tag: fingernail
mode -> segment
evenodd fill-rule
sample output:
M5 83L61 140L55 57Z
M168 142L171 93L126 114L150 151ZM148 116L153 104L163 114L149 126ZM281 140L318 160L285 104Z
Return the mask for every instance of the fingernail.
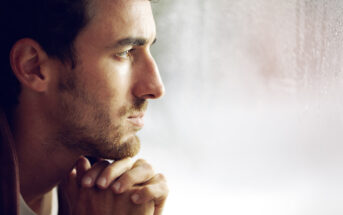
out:
M105 188L107 184L107 182L106 178L101 178L97 181L97 185L99 185L101 187Z
M121 188L120 182L116 182L113 186L115 191L119 193L120 193L120 186Z
M91 186L92 182L92 178L89 177L85 177L82 181L83 185L86 186Z
M138 203L139 197L139 195L138 194L134 194L134 196L133 194L131 198L134 203Z

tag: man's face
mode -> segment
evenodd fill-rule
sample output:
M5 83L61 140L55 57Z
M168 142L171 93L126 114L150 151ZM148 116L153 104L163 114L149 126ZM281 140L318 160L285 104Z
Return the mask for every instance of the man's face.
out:
M155 39L156 31L149 0L106 0L94 1L90 12L91 18L88 24L80 33L75 40L76 69L70 69L66 66L60 66L57 96L59 107L54 108L54 119L57 123L57 139L70 149L78 151L86 155L114 159L119 159L137 154L140 144L136 133L143 125L142 118L147 106L147 99L154 99L163 95L164 89L156 64L149 50Z

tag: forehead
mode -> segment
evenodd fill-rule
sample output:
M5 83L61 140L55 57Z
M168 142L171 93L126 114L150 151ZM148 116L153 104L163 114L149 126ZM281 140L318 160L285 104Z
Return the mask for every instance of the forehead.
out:
M150 1L148 0L92 0L89 6L90 6L89 10L91 19L86 28L86 30L92 30L97 32L97 37L101 36L110 37L137 37L150 38L155 37L156 30L155 29L155 24L152 13Z

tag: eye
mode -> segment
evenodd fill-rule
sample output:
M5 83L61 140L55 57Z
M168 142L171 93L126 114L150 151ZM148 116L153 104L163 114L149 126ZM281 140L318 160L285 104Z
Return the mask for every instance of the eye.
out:
M122 52L116 54L116 56L122 58L126 59L126 58L130 57L131 53L134 49L128 49L130 50L126 50Z

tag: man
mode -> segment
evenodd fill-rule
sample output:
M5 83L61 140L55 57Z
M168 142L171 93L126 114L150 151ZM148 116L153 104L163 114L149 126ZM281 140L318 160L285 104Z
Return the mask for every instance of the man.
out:
M0 214L29 214L52 214L55 206L52 202L54 189L59 184L59 214L161 214L168 191L163 175L154 173L150 165L142 159L132 163L130 158L138 153L140 145L136 132L141 129L148 99L155 99L163 96L164 88L156 64L150 53L150 47L155 42L156 32L149 0L6 0L1 6L1 69L0 73L1 127L1 166L0 177L1 183ZM85 156L97 158L98 162L92 165ZM111 159L116 161L111 163L103 159Z

